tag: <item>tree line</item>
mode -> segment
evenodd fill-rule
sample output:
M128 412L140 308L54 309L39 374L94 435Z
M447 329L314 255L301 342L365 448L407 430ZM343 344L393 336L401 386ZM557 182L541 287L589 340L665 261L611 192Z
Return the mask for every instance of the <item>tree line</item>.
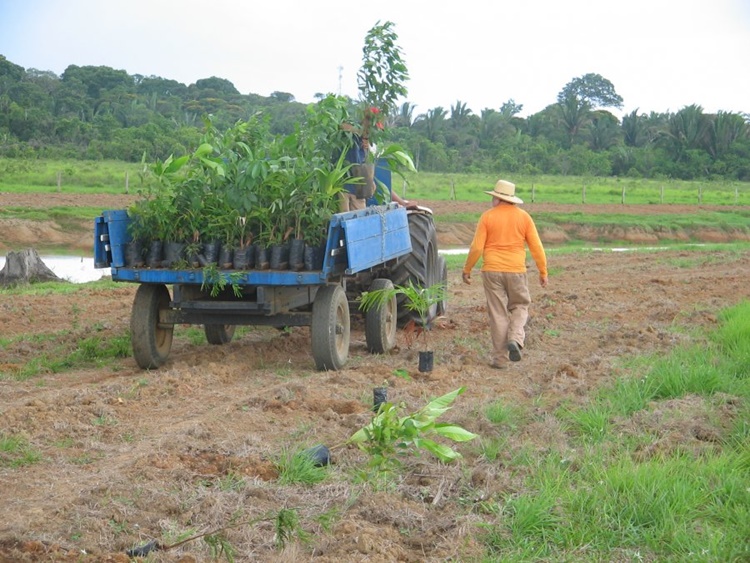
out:
M750 115L729 112L707 113L697 103L673 112L640 113L637 109L619 119L610 109L620 109L624 103L609 80L595 73L574 78L561 89L556 101L537 113L521 118L523 106L510 99L495 109L485 108L477 115L460 100L449 108L436 107L417 115L413 104L404 101L385 123L388 138L410 150L419 169L432 172L466 172L573 175L750 181ZM225 129L252 116L262 116L272 132L288 136L304 118L307 104L298 103L290 92L273 92L269 97L240 93L230 81L216 77L200 79L190 86L167 78L134 74L104 66L68 66L60 77L49 71L26 69L0 56L0 156L34 158L112 159L129 161L156 160L194 150L204 129L204 115L211 115L214 126Z

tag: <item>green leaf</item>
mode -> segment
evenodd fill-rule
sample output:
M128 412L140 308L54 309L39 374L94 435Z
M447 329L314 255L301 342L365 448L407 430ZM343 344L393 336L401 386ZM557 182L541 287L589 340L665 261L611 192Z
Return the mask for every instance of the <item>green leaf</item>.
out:
M164 169L164 174L171 174L175 173L183 167L189 160L189 156L186 155L171 161L171 156L166 163L165 161L166 166Z
M463 442L472 440L478 437L477 435L459 426L447 423L442 423L434 425L434 431L438 434L457 442Z
M436 418L451 408L451 405L456 398L465 391L465 387L460 388L435 399L426 405L420 412L426 416L434 419Z
M213 146L208 143L202 143L196 150L194 154L198 158L202 158L209 154L213 153Z
M424 438L421 445L442 461L449 462L462 457L463 456L449 447Z
M200 160L202 164L211 169L215 171L219 176L224 177L225 173L224 167L222 162L207 158L201 158Z
M368 434L368 430L371 425L362 428L353 434L348 440L348 443L359 444L368 440L369 439Z

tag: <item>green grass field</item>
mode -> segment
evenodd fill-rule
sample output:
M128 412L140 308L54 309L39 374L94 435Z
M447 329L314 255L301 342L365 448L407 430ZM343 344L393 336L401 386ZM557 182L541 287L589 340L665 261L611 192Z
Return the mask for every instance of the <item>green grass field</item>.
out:
M516 185L516 193L525 203L596 204L619 204L750 205L750 184L738 182L724 182L630 179L565 176L508 176ZM406 185L401 178L394 178L393 186L400 195L417 199L439 200L478 201L486 200L485 190L491 190L498 177L481 174L453 174L419 173L407 175Z
M516 183L518 195L528 203L661 204L750 205L750 184L739 182L693 181L582 177L574 176L521 176L507 175L499 171L497 175L432 173L424 172L406 174L406 180L394 175L393 185L397 193L417 199L437 200L484 201L486 197L483 191L492 188L498 177L502 176ZM114 161L38 160L0 159L0 192L54 192L59 190L64 193L126 193L126 181L128 193L135 193L141 184L142 164Z

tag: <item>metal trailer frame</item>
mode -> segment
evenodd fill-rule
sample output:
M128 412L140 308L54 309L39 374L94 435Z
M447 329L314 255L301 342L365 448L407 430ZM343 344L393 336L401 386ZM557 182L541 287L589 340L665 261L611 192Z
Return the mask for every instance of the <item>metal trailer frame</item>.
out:
M329 223L322 269L309 271L267 270L213 270L221 279L207 278L204 269L137 268L126 265L126 248L131 239L128 227L130 220L126 210L108 210L95 220L94 237L94 259L96 268L110 268L113 281L139 283L131 314L131 334L134 356L141 369L152 369L164 364L171 348L172 332L175 324L203 324L210 344L224 344L230 342L236 325L311 326L312 353L318 370L341 370L348 357L350 319L349 296L365 291L372 285L377 288L387 287L391 282L378 276L388 263L412 251L407 211L393 202L360 210L334 214ZM397 315L395 298L379 309L371 309L366 313L368 349L383 353L394 346ZM211 297L206 288L219 280L224 288L216 297ZM168 287L174 287L170 297Z

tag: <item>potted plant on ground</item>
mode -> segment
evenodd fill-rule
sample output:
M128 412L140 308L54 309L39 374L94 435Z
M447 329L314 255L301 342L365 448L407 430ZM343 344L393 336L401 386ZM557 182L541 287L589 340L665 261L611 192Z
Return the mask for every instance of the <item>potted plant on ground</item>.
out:
M415 328L418 332L417 336L423 336L425 350L419 351L419 372L432 372L434 360L434 351L429 349L428 336L433 318L430 317L430 309L445 300L446 286L443 282L433 284L427 287L421 287L410 280L407 286L396 285L363 293L360 299L359 308L365 312L374 307L382 307L395 296L402 295L406 297L404 304L410 311L416 312L419 318L419 326Z

